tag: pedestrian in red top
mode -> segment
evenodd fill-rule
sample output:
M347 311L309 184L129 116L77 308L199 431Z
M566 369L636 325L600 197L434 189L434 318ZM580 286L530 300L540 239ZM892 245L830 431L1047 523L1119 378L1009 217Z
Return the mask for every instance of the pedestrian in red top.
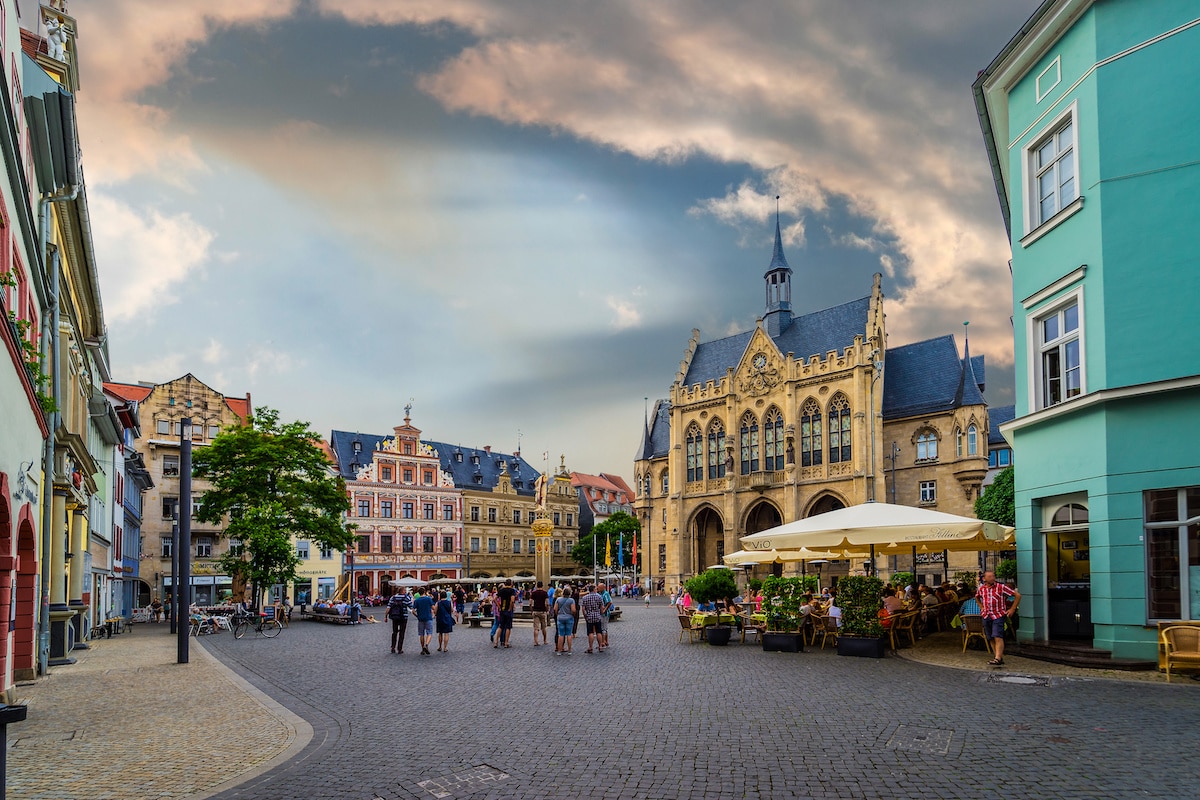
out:
M982 584L978 588L976 596L983 622L984 635L993 640L994 658L987 663L993 666L1003 665L1005 619L1013 616L1017 611L1021 596L1018 591L1003 584L997 583L995 573L989 570L984 572ZM1014 597L1011 607L1006 606L1006 597Z

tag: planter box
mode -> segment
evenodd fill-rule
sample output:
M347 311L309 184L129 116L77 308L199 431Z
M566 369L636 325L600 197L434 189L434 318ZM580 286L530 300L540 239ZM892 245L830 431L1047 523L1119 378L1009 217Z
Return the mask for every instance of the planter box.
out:
M797 633L772 632L764 632L761 636L763 650L771 652L803 652L804 648L803 634Z
M727 645L731 637L732 629L729 625L719 625L717 626L710 626L705 629L705 635L707 640L710 645L719 646L723 646Z
M856 637L843 634L838 636L837 645L837 651L839 656L850 656L874 658L883 658L885 654L885 640L881 637Z

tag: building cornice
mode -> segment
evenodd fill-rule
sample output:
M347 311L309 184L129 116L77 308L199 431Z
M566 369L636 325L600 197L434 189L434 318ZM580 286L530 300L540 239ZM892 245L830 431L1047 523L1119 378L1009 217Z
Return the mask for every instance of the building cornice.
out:
M1200 374L1149 383L1103 390L1083 395L1042 410L1012 420L1001 425L1000 430L1009 444L1013 445L1012 433L1056 419L1063 416L1086 410L1115 401L1149 395L1200 388Z

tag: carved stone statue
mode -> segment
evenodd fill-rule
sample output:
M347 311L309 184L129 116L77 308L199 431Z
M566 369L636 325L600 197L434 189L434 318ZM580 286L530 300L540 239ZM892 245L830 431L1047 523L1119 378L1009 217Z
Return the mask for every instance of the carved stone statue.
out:
M51 58L61 61L65 61L65 46L67 39L67 28L58 17L46 14L45 21L47 32L47 40L48 54Z

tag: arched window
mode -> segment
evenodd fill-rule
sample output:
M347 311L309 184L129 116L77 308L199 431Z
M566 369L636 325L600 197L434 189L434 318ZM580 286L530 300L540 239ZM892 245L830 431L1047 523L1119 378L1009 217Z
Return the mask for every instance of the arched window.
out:
M916 444L917 450L917 461L923 461L936 460L938 457L938 441L936 433L931 430L924 430L917 438Z
M851 418L850 405L845 395L839 392L832 399L829 406L829 424L828 429L830 463L849 462L851 458Z
M686 453L687 481L691 482L703 479L704 470L703 465L703 436L699 426L693 423L687 430L686 441Z
M764 419L763 429L764 451L764 469L770 471L785 469L785 446L782 414L776 409L770 409Z
M756 418L749 412L742 417L740 432L740 454L741 474L745 475L759 470L759 426Z
M708 438L708 478L713 479L725 477L725 434L723 423L719 420L715 420L709 427Z
M823 450L822 433L823 421L820 407L815 399L809 398L802 407L801 418L801 464L805 467L823 464Z
M968 425L967 434L967 452L969 456L976 456L978 453L978 430L975 424Z
M669 488L669 474L668 470L663 470L661 478L661 492L664 496L668 494Z
M650 495L651 485L651 477L649 472L647 472L644 477L643 482L643 496L647 497Z
M954 432L955 442L955 456L959 458L963 457L963 433L961 428L956 427Z

